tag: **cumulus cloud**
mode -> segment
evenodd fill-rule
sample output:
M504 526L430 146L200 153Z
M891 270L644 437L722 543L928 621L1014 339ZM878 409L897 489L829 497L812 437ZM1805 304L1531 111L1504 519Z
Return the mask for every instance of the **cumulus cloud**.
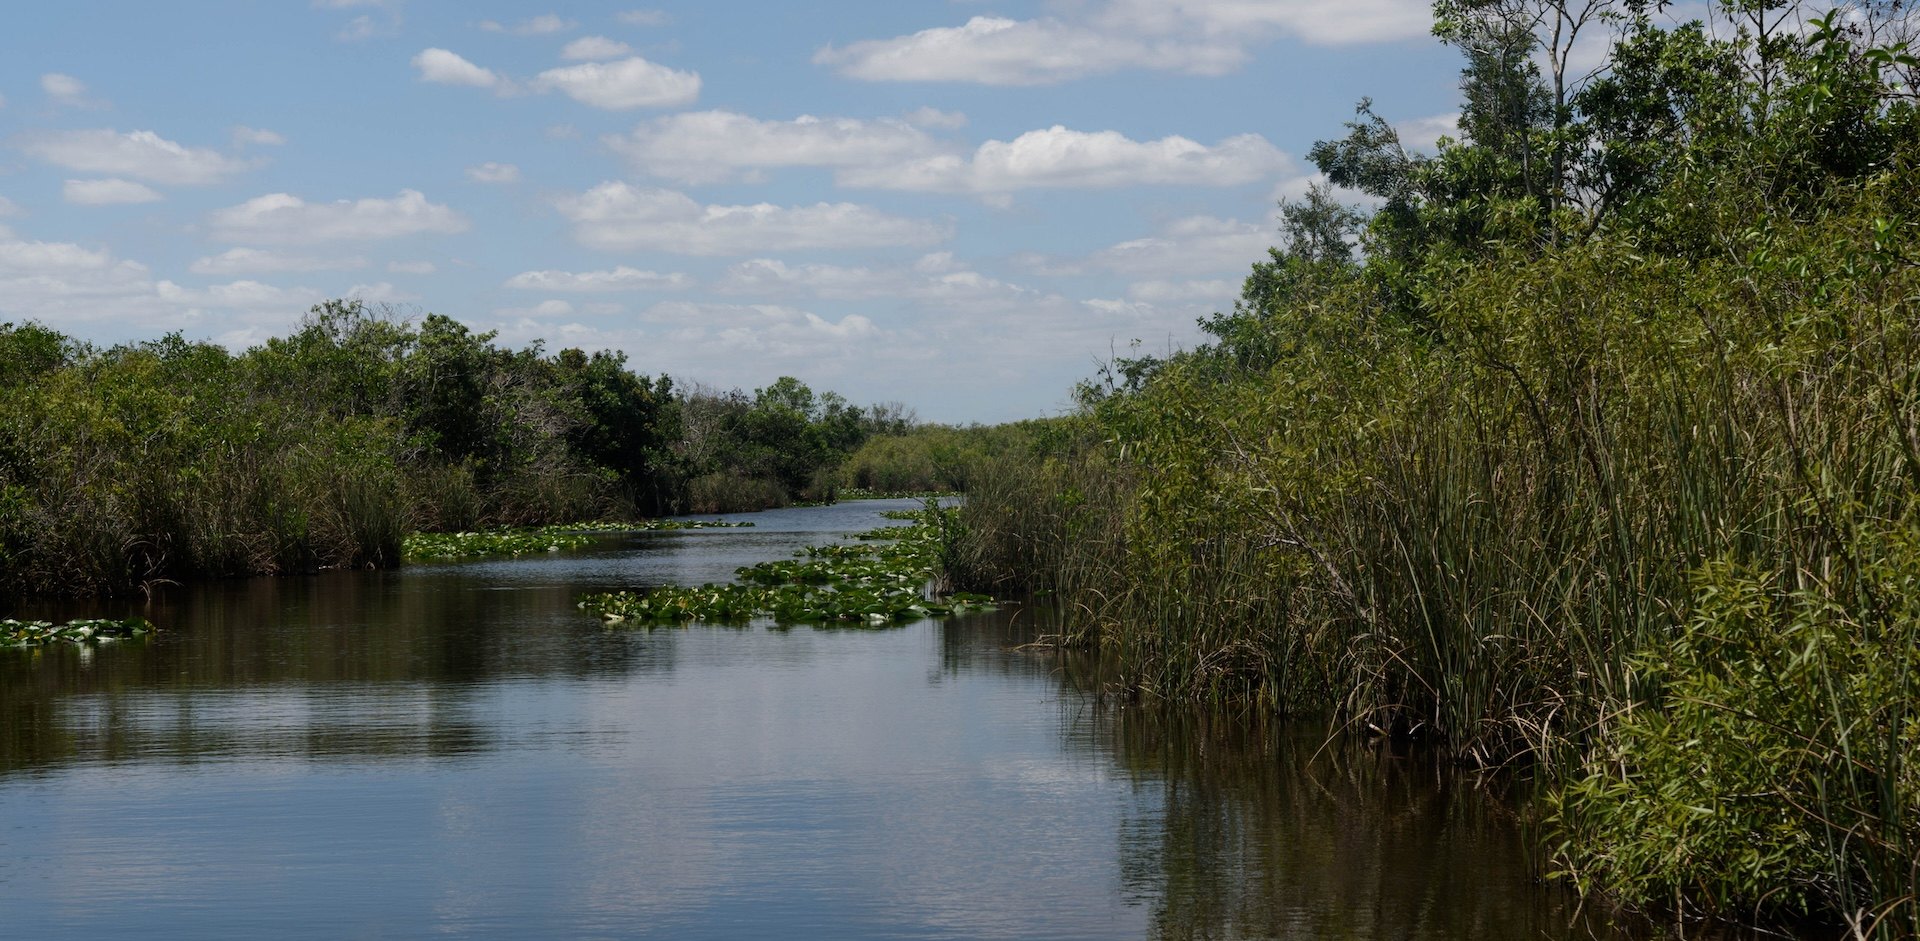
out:
M619 266L611 270L576 272L545 270L523 272L507 280L504 286L516 289L549 292L587 293L609 293L643 291L683 290L694 286L693 278L683 273L661 273L624 266Z
M1164 276L1173 277L1240 271L1267 257L1267 250L1279 240L1270 226L1208 216L1193 216L1176 220L1166 225L1158 235L1122 242L1095 253L1089 261L1097 268L1142 277Z
M850 301L880 299L907 299L918 303L947 306L966 305L978 310L981 304L1024 301L1041 297L1040 292L992 278L957 263L949 252L926 255L913 265L881 268L814 264L791 265L781 260L761 258L740 262L730 267L716 288L724 293L769 296L807 296L828 300Z
M1250 58L1250 46L1286 35L1319 46L1412 39L1427 34L1431 21L1429 4L1421 0L1352 0L1338 4L1314 0L1110 0L1068 8L1078 15L1024 20L977 15L958 27L936 27L907 35L821 48L813 60L850 77L874 81L941 81L1001 85L1051 84L1130 68L1216 76L1235 70Z
M31 241L0 234L0 320L29 318L60 323L103 321L136 325L143 329L184 327L202 321L210 308L241 314L286 317L306 309L319 298L316 292L301 290L289 291L245 281L196 289L187 289L166 280L156 281L146 264L114 257L110 252L71 243Z
M1259 135L1238 135L1209 147L1175 135L1152 141L1134 141L1115 131L1079 132L1057 125L1049 129L1031 131L1011 141L987 141L969 157L942 155L881 167L851 169L840 174L844 185L918 191L993 194L1038 187L1113 187L1147 185L1237 185L1257 181L1288 170L1291 160Z
M1439 139L1443 137L1454 138L1459 137L1459 123L1462 113L1457 112L1414 119L1396 124L1395 129L1403 146L1409 149L1430 152L1437 151Z
M491 184L510 184L520 182L521 172L516 165L507 163L487 162L467 169L466 174L469 180L480 183Z
M87 85L71 75L56 73L44 73L40 79L40 85L44 93L56 103L70 105L88 105L92 103L86 99Z
M698 73L678 70L634 56L612 61L586 61L543 71L525 83L475 63L449 50L435 47L423 50L411 60L423 82L479 88L504 96L528 92L541 93L558 92L590 106L607 110L627 110L646 107L675 107L690 104L698 98L703 83Z
M199 258L190 265L189 270L195 274L214 276L232 276L248 274L352 270L367 267L367 259L360 257L324 257L295 255L253 248L237 247L216 255Z
M637 56L611 62L589 62L552 69L541 73L531 84L537 91L558 91L584 104L607 110L627 110L644 107L674 107L690 104L698 98L702 83L698 73L675 70Z
M1420 0L1345 0L1339 4L1318 0L1112 0L1095 14L1095 22L1108 28L1146 34L1192 32L1212 36L1264 37L1278 34L1289 35L1319 46L1416 39L1427 35L1431 27L1431 4Z
M1205 280L1150 280L1130 284L1127 289L1127 299L1142 303L1165 306L1191 305L1196 303L1213 304L1231 300L1240 294L1242 282L1226 279Z
M1208 75L1224 74L1245 62L1246 51L1231 41L1143 38L1050 19L1020 20L978 15L959 27L936 27L896 38L858 41L843 47L820 48L812 60L854 78L873 81L937 81L1019 86L1049 84L1127 68L1143 68Z
M96 180L65 180L63 187L63 197L67 203L90 206L149 203L163 200L162 194L140 183L121 179L100 179Z
M1267 249L1279 241L1272 226L1202 215L1180 218L1166 223L1152 236L1124 241L1079 258L1068 259L1030 255L1017 259L1027 268L1040 275L1073 276L1105 272L1146 280L1183 281L1205 280L1207 275L1242 274L1253 262L1267 259Z
M210 149L186 147L146 130L122 133L109 129L35 132L18 138L16 146L30 156L68 170L136 179L166 185L208 185L223 181L255 166L253 162L232 158Z
M583 37L567 44L561 51L561 58L568 61L586 61L612 59L629 55L633 50L627 43L596 35Z
M512 86L502 75L477 65L457 54L443 48L427 48L412 58L411 63L419 72L421 80L431 83L474 87L500 91L508 90Z
M404 190L392 199L371 198L312 204L291 194L277 193L257 197L239 205L216 211L209 216L209 228L222 239L276 243L314 243L332 241L378 240L425 233L452 234L468 229L466 217L444 205L430 203L419 191Z
M575 238L588 247L609 251L653 250L693 255L719 255L798 250L924 245L944 240L949 234L947 227L928 221L895 216L856 204L840 203L785 207L769 204L726 206L701 204L677 191L637 188L623 182L606 182L582 194L558 198L554 205L572 224Z
M865 120L803 116L791 121L759 120L725 110L669 115L640 126L629 135L610 137L605 142L642 172L691 183L715 182L736 178L744 171L761 168L802 166L849 167L883 165L934 151L936 143L920 130L898 119Z
M574 28L579 24L550 13L537 16L510 26L491 20L484 20L478 24L481 29L492 32L509 32L520 35L546 35L566 31Z

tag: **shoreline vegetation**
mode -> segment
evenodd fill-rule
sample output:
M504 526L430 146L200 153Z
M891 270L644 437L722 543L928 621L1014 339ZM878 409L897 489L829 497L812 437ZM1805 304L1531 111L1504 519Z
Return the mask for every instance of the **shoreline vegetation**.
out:
M1282 245L1253 266L1235 309L1203 321L1207 343L1166 357L1118 358L1079 390L1080 407L1049 454L983 464L970 475L954 577L965 588L1051 598L1065 621L1059 643L1109 651L1125 673L1118 692L1148 703L1253 703L1280 715L1335 717L1357 732L1434 742L1464 764L1534 776L1545 868L1582 890L1661 917L1801 928L1862 939L1920 937L1920 129L1910 13L1869 3L1820 14L1786 2L1716 3L1711 22L1665 26L1651 5L1442 0L1435 32L1465 55L1459 133L1430 157L1411 152L1364 100L1344 136L1315 145L1310 157L1331 184L1368 197L1367 211L1343 204L1330 186L1282 204ZM1614 34L1606 66L1584 80L1566 68L1572 25Z
M239 354L179 336L101 349L37 324L0 324L0 597L138 594L184 579L394 566L409 556L409 533L467 534L466 543L522 552L555 544L556 533L531 531L577 520L625 520L745 511L893 492L958 490L978 447L963 454L958 443L1006 437L1002 431L924 425L899 403L860 407L787 376L751 393L676 386L669 378L635 374L619 353L503 348L446 316L430 314L415 323L352 300L316 306L297 332ZM447 549L431 536L414 539L415 556Z

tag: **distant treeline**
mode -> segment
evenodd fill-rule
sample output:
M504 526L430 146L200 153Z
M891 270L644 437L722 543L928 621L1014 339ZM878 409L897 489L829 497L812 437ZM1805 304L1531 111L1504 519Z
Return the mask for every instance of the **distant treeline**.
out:
M239 354L172 335L150 342L96 349L38 324L0 324L0 592L118 593L185 578L393 564L406 532L756 509L833 496L847 457L878 437L904 435L918 424L902 405L859 407L788 377L754 393L676 388L668 378L635 374L618 353L505 348L443 315L410 322L355 302L331 302L314 309L298 332Z
M960 581L977 589L1045 591L1067 617L1064 640L1110 650L1140 700L1258 702L1277 712L1335 714L1357 730L1431 741L1472 765L1535 771L1550 867L1588 889L1661 914L1792 925L1809 918L1825 936L1911 938L1920 935L1920 128L1910 14L1901 4L1852 4L1835 11L1735 0L1703 7L1715 22L1668 26L1652 17L1663 4L1448 0L1435 5L1437 33L1465 55L1459 134L1430 157L1411 152L1370 108L1310 154L1329 182L1369 196L1364 210L1321 188L1283 206L1282 244L1252 266L1238 305L1203 322L1211 342L1168 358L1120 359L1084 388L1066 443L1049 456L1001 461L970 476ZM1573 41L1612 30L1611 58L1587 80Z

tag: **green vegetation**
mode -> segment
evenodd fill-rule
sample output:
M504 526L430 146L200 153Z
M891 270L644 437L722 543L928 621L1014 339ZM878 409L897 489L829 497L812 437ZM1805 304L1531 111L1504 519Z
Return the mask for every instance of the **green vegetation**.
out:
M1659 27L1642 6L1448 0L1436 6L1439 36L1465 53L1461 134L1433 156L1412 155L1365 102L1344 137L1315 146L1312 157L1333 184L1369 194L1375 210L1364 216L1321 188L1283 207L1283 245L1254 265L1237 306L1202 323L1212 342L1169 358L1119 359L1081 390L1082 408L1049 454L1008 456L971 475L955 579L985 591L1048 591L1066 619L1061 641L1113 650L1140 698L1255 701L1289 714L1337 714L1357 728L1436 741L1470 764L1531 769L1543 779L1557 870L1630 905L1752 922L1845 921L1869 937L1920 936L1920 499L1920 153L1911 54L1886 38L1905 24L1881 4L1813 20L1790 4L1731 0L1714 7L1720 23ZM1584 83L1565 70L1575 28L1614 31L1610 67Z
M837 475L840 499L852 498L851 494L871 494L876 497L958 493L967 490L973 474L982 466L1010 455L1035 453L1060 437L1061 421L1040 419L993 426L976 425L963 427L927 424L870 437L838 466Z
M874 436L905 434L916 422L904 405L888 404L861 409L832 392L818 394L800 381L785 377L749 396L738 390L726 392L698 388L683 396L679 406L684 431L679 451L685 482L684 510L695 513L735 512L804 503L831 503L839 490L839 468L853 452Z
M151 342L96 350L42 326L0 324L0 596L37 592L82 595L146 590L188 577L265 574L398 564L409 531L456 532L783 505L816 490L829 497L838 464L872 434L905 432L912 421L898 405L861 409L788 378L754 394L677 391L669 379L635 375L619 354L507 349L439 314L410 323L351 301L315 307L299 331L238 355L173 335ZM531 547L502 540L492 551L525 551Z
M587 596L579 607L601 614L608 623L653 627L691 622L736 623L763 616L782 624L823 624L887 626L928 617L990 610L994 602L985 595L961 593L936 596L928 588L941 576L940 564L955 539L958 513L929 500L925 511L909 514L915 524L858 533L858 540L892 540L884 545L856 543L809 547L795 559L766 562L736 570L739 582L688 587L663 586L643 593L623 592Z
M22 621L11 619L0 619L0 647L32 647L62 641L76 644L109 642L120 639L143 636L156 630L151 623L141 618L131 618L126 620L92 619L76 620L57 625L46 621Z
M454 533L412 533L403 541L402 554L407 561L443 561L484 556L513 556L551 552L580 548L591 542L593 534L753 527L752 522L739 522L667 519L622 523L578 523Z

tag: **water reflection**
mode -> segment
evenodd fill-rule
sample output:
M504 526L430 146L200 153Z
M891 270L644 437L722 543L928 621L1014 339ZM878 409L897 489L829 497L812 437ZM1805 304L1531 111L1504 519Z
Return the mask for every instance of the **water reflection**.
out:
M529 560L210 585L170 594L149 615L169 629L149 642L0 652L0 905L21 937L217 938L378 936L720 938L1547 938L1577 936L1563 899L1535 887L1517 827L1500 804L1427 762L1368 749L1328 748L1317 732L1107 706L1081 692L1101 680L1097 663L1026 646L1047 624L1018 610L880 631L742 628L610 632L572 607L579 592L726 575L734 567L875 525L881 504L757 516L758 528L614 538L588 552Z

